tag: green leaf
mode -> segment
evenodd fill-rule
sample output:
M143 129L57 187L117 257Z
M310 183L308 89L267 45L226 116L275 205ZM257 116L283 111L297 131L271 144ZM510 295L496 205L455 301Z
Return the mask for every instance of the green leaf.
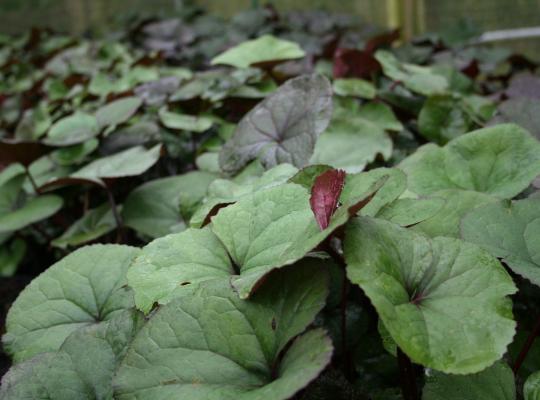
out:
M137 111L142 104L142 100L137 97L125 97L106 104L96 111L96 117L98 124L101 128L109 126L114 126L125 122L131 118Z
M270 35L264 35L259 38L243 42L236 46L215 57L211 61L211 65L224 64L239 68L247 68L252 65L268 62L285 61L304 57L305 53L298 44L287 40L279 39Z
M243 197L264 189L279 185L286 182L299 170L289 164L281 164L266 171L259 177L252 177L240 183L233 181L235 180L218 179L212 182L208 187L208 195L203 204L197 210L191 219L190 224L193 227L201 227L216 209L223 205L234 203Z
M124 223L138 232L153 238L159 237L186 229L184 219L190 217L206 194L208 187L215 179L216 175L200 171L193 171L182 175L158 179L147 182L132 191L126 199L122 212Z
M384 160L389 159L392 153L392 141L383 129L373 123L362 118L351 117L347 118L334 119L327 129L321 136L316 144L315 149L310 161L311 164L324 164L329 165L337 169L342 169L350 173L360 172L380 154Z
M163 108L159 113L160 119L164 126L171 129L183 130L187 131L200 133L205 131L211 128L213 124L213 119L209 117L199 116L200 117L185 114L181 114L167 111Z
M311 189L314 183L316 178L323 173L333 168L327 165L311 165L304 168L299 171L287 181L290 183L294 183L303 186L308 189Z
M222 148L219 159L222 170L228 173L234 173L238 171L250 161L258 158L265 167L269 168L281 163L289 163L297 167L302 167L306 165L313 152L318 137L327 127L331 117L332 109L332 89L328 79L321 75L305 75L290 80L281 86L247 114L243 118L239 123L234 134Z
M70 116L65 117L54 123L48 131L47 136L44 140L44 143L53 146L68 146L84 142L98 135L99 131L99 125L97 120L94 116L80 112L78 112Z
M347 78L343 79L338 79L334 80L333 87L334 93L340 96L346 96L359 97L367 99L373 99L376 94L376 89L374 85L370 82L365 80L353 78Z
M418 125L419 131L424 137L433 142L440 144L444 144L451 140L468 132L472 126L472 122L467 114L462 108L459 99L455 98L451 95L436 95L428 98L425 103L418 117Z
M350 174L346 176L345 184L340 199L341 203L345 203L353 201L364 193L382 177L388 176L388 179L367 205L362 209L361 214L368 216L375 216L381 209L381 208L397 199L406 189L406 175L401 171L394 168L378 168L369 171L356 174Z
M212 229L227 249L233 261L239 267L240 275L232 279L232 283L241 298L248 298L259 281L271 271L296 262L312 250L337 228L345 224L352 215L356 214L356 204L365 205L386 180L386 177L377 181L359 196L341 206L333 215L329 225L325 230L321 231L315 219L309 203L310 194L304 187L294 184L285 184L257 192L221 210L212 220Z
M493 255L502 259L516 273L528 279L536 285L540 286L540 198L532 198L511 202L506 201L489 204L472 211L464 217L461 223L461 234L464 239L482 246Z
M140 254L134 261L127 274L129 286L134 290L136 306L145 313L149 312L155 303L166 304L176 297L186 286L221 277L227 279L235 273L229 257L226 250L218 239L208 227L204 229L189 229L181 233L173 234L154 240L143 248Z
M68 166L73 164L77 164L84 160L85 157L91 153L97 148L99 144L98 140L94 138L73 146L60 148L50 153L51 158L57 163L62 166Z
M27 201L21 206L10 211L0 215L0 233L16 231L34 223L38 222L55 214L63 205L63 200L61 197L54 195L40 195Z
M465 374L481 371L502 357L514 335L516 325L512 318L512 304L508 296L517 291L510 277L498 261L478 246L451 238L439 237L432 240L386 221L365 217L351 221L347 227L344 247L348 278L361 287L374 305L383 323L399 347L415 362L446 373Z
M313 330L297 338L285 352L281 361L279 355L295 336L301 333L313 320L324 304L327 293L327 277L324 270L305 264L272 275L250 301L240 301L227 280L215 280L186 291L183 295L159 309L137 335L118 371L114 382L115 396L118 400L132 398L147 399L166 398L231 400L239 398L247 400L261 400L265 399L286 400L313 380L328 363L332 352L332 344L322 330Z
M444 93L448 88L449 83L445 77L437 74L430 68L406 63L401 63L391 52L384 50L379 50L374 54L377 61L382 65L384 73L390 78L405 85L409 89L413 91L427 96L435 94Z
M534 373L528 377L524 385L523 391L524 395L524 400L540 400L540 371Z
M103 178L117 178L141 175L155 164L160 157L161 145L157 145L148 150L141 146L136 146L112 155L98 159L83 167L71 175L71 177L87 179L99 182Z
M447 202L443 198L437 197L431 197L429 198L400 198L384 206L377 212L376 217L387 220L401 226L407 227L419 224L423 221L431 221L431 218L439 214Z
M17 238L9 244L4 244L0 246L0 278L5 277L10 277L14 275L20 262L21 262L25 255L27 246L24 240Z
M65 341L57 352L41 354L20 363L10 369L3 379L0 395L4 400L12 400L42 398L41 394L51 399L112 399L112 379L117 365L124 354L127 346L140 327L142 319L139 314L130 310L124 312L110 321L100 323L73 332Z
M423 392L422 400L516 400L516 391L513 373L511 369L503 362L497 362L497 363L481 372L475 374L459 376L455 375L447 375L433 370L433 375L428 377Z
M396 117L391 108L383 103L379 102L369 102L361 107L353 116L364 119L373 123L383 130L392 131L401 131L404 127Z
M464 215L478 207L488 203L497 201L497 199L489 195L478 192L454 189L448 189L440 191L434 193L433 196L442 199L444 206L434 215L415 226L413 229L423 233L430 237L443 236L460 238L460 222Z
M116 222L110 204L107 202L96 208L87 211L81 218L76 221L59 237L53 240L51 244L56 247L65 248L69 246L78 246L94 240L112 231L116 228ZM120 212L121 207L118 207Z
M112 318L123 310L133 306L133 295L126 285L125 274L130 263L139 252L138 248L116 245L94 245L79 249L62 259L32 281L21 293L10 309L6 321L6 333L2 339L6 351L18 362L22 361L42 352L56 351L70 334L79 328Z
M419 148L414 154L403 160L399 166L408 176L408 188L413 192L420 195L430 195L442 189L457 189L478 191L503 198L511 198L523 191L540 173L540 143L521 128L511 123L477 130L452 140L444 147L429 144Z

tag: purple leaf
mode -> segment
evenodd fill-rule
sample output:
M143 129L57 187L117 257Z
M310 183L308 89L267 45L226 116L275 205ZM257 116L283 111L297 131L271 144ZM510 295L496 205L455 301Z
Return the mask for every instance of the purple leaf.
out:
M322 231L327 228L330 222L330 220L337 207L337 205L344 183L346 173L342 170L331 169L323 173L316 178L312 188L310 202L311 208Z

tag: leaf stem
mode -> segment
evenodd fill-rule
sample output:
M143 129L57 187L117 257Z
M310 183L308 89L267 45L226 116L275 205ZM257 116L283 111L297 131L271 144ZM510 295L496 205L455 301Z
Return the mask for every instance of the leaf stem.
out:
M28 167L25 167L25 172L36 194L41 194L41 192L34 179L30 172Z
M404 400L418 400L418 392L416 382L416 378L415 374L414 367L409 357L398 347L397 350L397 355L399 370L402 393Z
M117 243L121 243L123 234L122 235L123 227L123 222L121 216L119 215L114 196L110 188L106 185L105 184L105 189L107 193L108 200L110 204L117 228Z
M525 360L536 338L540 332L540 316L539 316L532 331L531 331L518 356L515 361L512 369L516 376L521 366Z

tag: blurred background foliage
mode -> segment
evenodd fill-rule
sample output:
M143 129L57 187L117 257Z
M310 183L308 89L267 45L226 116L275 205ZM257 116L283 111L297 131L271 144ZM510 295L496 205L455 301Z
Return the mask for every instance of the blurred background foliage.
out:
M474 28L480 32L496 30L540 26L540 0L383 0L272 0L278 10L305 9L320 9L357 15L364 20L382 27L401 27L405 38L421 33L435 31L449 31L457 34ZM184 0L0 0L0 33L22 33L34 26L47 27L73 34L103 34L117 27L124 26L126 20L142 16L169 17L182 12ZM238 12L267 2L258 0L194 0L200 5L208 9L213 13L226 18ZM537 58L540 48L540 40L536 38L514 40L507 43L515 50Z

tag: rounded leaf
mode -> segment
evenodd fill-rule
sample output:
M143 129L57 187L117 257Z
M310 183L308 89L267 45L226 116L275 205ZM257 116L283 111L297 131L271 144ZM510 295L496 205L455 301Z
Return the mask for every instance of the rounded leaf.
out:
M57 350L69 334L78 329L111 318L123 310L133 306L133 295L126 285L126 271L135 256L139 253L139 249L127 246L115 245L95 245L82 248L70 254L52 266L30 283L21 293L10 309L6 321L6 333L2 339L6 351L18 362L40 353Z
M347 227L344 247L348 276L352 282L360 286L371 300L384 324L399 347L415 362L447 373L462 374L478 372L500 359L514 336L516 323L512 320L512 304L508 296L517 290L511 278L497 260L478 246L455 239L439 237L432 240L386 221L363 217L352 221Z

